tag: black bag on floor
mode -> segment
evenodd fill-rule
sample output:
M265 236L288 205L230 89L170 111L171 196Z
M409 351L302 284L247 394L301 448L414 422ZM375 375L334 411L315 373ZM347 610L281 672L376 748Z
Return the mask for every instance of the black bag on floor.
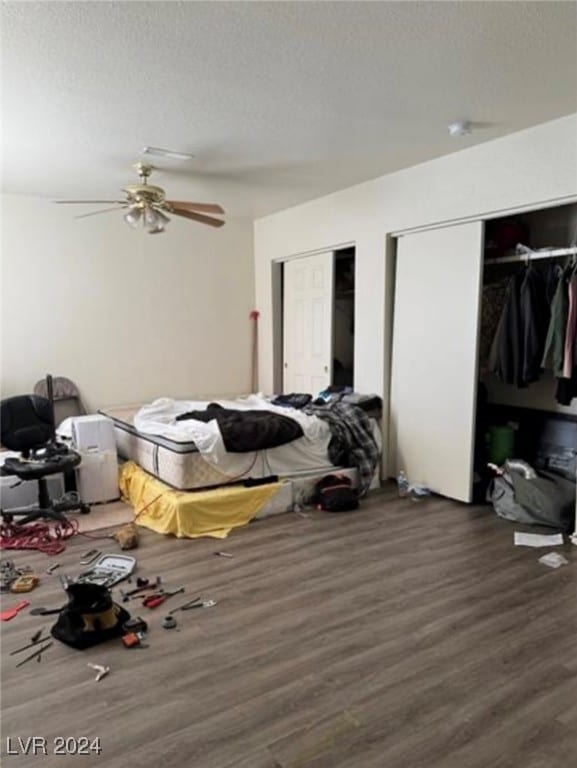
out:
M110 591L104 586L88 583L70 583L66 590L69 597L69 603L61 609L57 621L51 629L52 636L72 647L79 649L84 649L124 634L122 627L124 623L130 619L130 614L123 608L114 602Z
M357 509L359 505L358 492L352 485L350 478L340 474L332 474L324 477L315 484L315 496L317 503L317 508L325 511L334 512L339 512L352 511Z

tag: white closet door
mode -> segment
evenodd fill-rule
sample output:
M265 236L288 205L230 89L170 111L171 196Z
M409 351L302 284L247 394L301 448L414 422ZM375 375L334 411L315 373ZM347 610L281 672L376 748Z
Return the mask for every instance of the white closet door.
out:
M474 448L477 383L477 357L482 276L483 222L474 222L403 236L398 240L393 333L391 399L391 450L396 463L395 472L404 469L410 482L422 482L438 493L461 501L471 501Z
M332 334L334 282L334 252L327 252L286 262L284 266L284 313L283 322L284 344L284 374L283 387L285 393L296 392L316 394L328 386L332 379Z

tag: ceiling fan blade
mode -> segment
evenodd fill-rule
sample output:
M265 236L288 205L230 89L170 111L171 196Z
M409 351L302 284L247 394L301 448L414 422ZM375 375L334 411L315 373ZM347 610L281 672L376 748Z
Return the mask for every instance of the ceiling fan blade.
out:
M124 199L123 201L114 200L59 200L53 201L57 204L115 204L122 205L126 203Z
M123 205L110 208L104 209L76 216L73 218L79 219L101 214L108 212L120 210L129 207L128 203Z
M200 203L176 201L168 201L167 199L166 204L172 207L202 212L205 213L224 214L225 212L221 206L217 204Z
M190 211L173 207L172 206L170 213L200 222L215 227L220 227L224 225L224 221Z

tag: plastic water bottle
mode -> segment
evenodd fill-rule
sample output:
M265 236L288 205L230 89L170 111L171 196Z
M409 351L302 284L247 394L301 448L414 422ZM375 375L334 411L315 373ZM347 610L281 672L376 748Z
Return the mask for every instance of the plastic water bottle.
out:
M409 492L409 482L406 475L404 469L400 469L397 479L398 493L399 497L404 498L408 496Z

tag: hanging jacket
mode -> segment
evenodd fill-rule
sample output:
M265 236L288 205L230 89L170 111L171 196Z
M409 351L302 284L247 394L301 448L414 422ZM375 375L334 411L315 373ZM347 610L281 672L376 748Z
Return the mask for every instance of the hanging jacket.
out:
M569 373L569 376L565 375L557 380L556 399L559 404L565 406L569 406L574 398L577 398L577 310L577 272L575 272L570 279L568 291L568 319L566 329L564 351L564 363L563 374Z
M520 290L525 276L523 272L517 272L509 281L506 300L491 350L489 361L489 370L497 375L504 383L513 384L519 387L525 386L523 380L522 337L520 302Z
M525 276L520 289L520 308L522 343L522 380L524 384L529 384L538 380L543 372L541 366L550 319L550 309L547 299L545 275L540 271L530 266L525 270Z
M563 370L563 378L571 378L575 361L575 344L577 333L577 274L573 274L569 282L568 289L568 314L565 335L564 351Z
M563 365L565 338L568 314L568 290L566 276L568 272L564 271L558 282L551 306L551 316L545 344L545 349L542 362L542 367L552 369L555 377L559 378L563 376Z

